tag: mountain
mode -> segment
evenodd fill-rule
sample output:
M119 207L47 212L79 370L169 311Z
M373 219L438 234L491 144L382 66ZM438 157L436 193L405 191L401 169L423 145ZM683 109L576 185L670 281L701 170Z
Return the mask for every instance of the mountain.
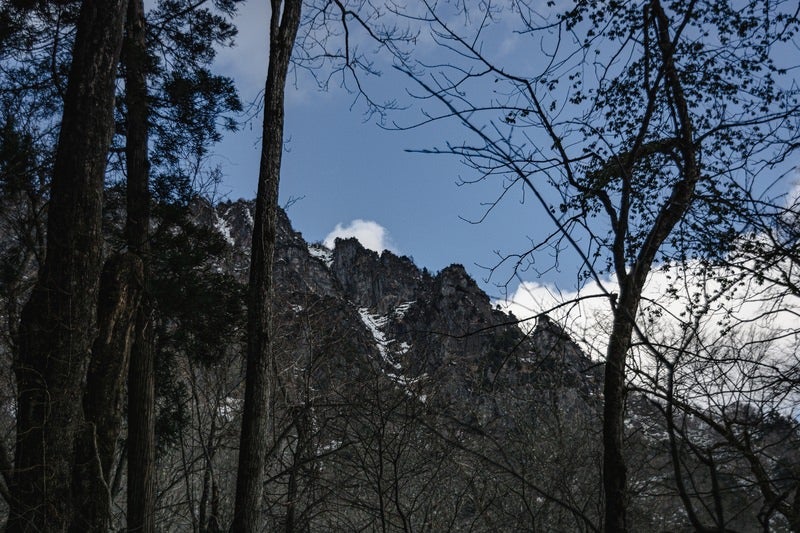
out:
M515 317L498 310L461 265L452 265L435 274L419 268L407 257L365 249L356 239L336 239L333 249L305 241L282 210L279 214L275 261L276 358L282 393L275 410L291 414L280 423L298 439L293 455L282 463L285 471L306 460L326 474L307 472L303 482L284 479L271 489L289 506L288 486L304 485L309 497L319 485L340 487L342 476L354 483L341 498L348 499L347 526L329 520L337 515L327 511L315 527L329 530L358 529L373 522L382 507L382 483L403 483L385 516L425 523L431 530L461 529L485 516L519 512L520 518L504 518L502 530L513 531L530 524L523 499L510 498L504 503L453 493L453 489L474 491L476 481L495 493L530 489L515 476L539 461L541 474L534 487L544 495L563 493L562 480L575 478L579 484L568 491L596 498L602 368L588 358L559 325L542 315L527 336ZM229 246L224 267L245 282L253 217L253 202L237 201L204 208L201 218L216 229ZM570 510L557 506L536 519L545 528ZM575 454L546 465L541 461L555 450ZM375 469L401 470L383 480L375 480ZM273 525L280 528L284 519L278 511ZM275 480L283 479L276 465ZM491 530L487 522L477 530Z
M526 335L515 317L498 310L461 265L454 264L434 274L418 267L407 257L365 249L356 239L336 239L333 249L305 241L280 210L275 260L276 411L284 417L275 423L287 437L276 445L270 488L274 503L271 526L281 528L290 520L308 530L408 529L499 531L538 530L557 531L592 530L600 523L601 493L602 364L587 357L560 324L541 314ZM671 445L663 404L633 391L629 396L626 419L629 478L633 499L630 509L634 530L686 530L685 501L674 491L676 456L693 484L687 493L702 521L723 520L714 514L722 507L738 510L727 515L726 527L747 531L760 522L757 487L743 483L751 466L734 453L722 452L724 463L709 463L701 449L724 450L726 443L696 419L683 417L675 430L680 443ZM248 263L254 203L241 200L195 210L225 241L228 249L220 267L245 283ZM784 433L763 430L761 437L776 457L795 454ZM713 488L721 494L718 508L702 508L702 498ZM776 532L787 528L773 515L771 525ZM687 446L691 440L708 448Z
M355 239L337 239L332 250L318 243L307 243L282 210L279 214L275 260L275 359L279 393L275 399L276 426L291 437L275 444L278 461L273 466L270 490L276 502L272 526L279 529L302 514L308 528L319 530L371 530L377 519L385 520L387 530L408 527L438 530L473 528L493 531L486 519L503 520L501 530L513 531L531 525L524 498L509 497L502 503L494 499L503 492L532 490L518 476L552 447L578 454L561 466L595 472L590 483L581 479L579 492L595 494L599 439L582 432L599 427L601 368L585 356L559 325L542 315L529 335L522 332L515 317L498 310L461 265L452 265L435 274L419 268L410 258L366 249ZM212 206L202 203L195 206L196 219L216 231L228 246L219 267L245 283L253 218L253 202L239 200ZM564 492L558 486L567 474L554 470L535 485L544 494ZM535 520L543 527L571 511L558 506ZM520 513L516 519L500 518L506 513ZM556 426L565 426L558 435L550 431ZM319 503L320 492L332 491ZM388 502L386 490L395 491Z
M590 360L559 326L543 314L529 336L522 332L515 317L493 308L490 300L461 265L452 265L435 274L416 266L411 259L386 250L379 254L362 246L355 238L337 239L332 250L318 243L308 243L292 227L286 213L279 212L275 262L276 310L285 322L306 318L315 303L324 301L329 310L339 316L339 323L348 325L347 337L366 340L361 347L391 382L430 401L446 402L510 384L521 386L546 379L580 390L583 395L595 395L601 375L596 364ZM218 204L206 218L230 245L228 269L245 281L253 219L254 202L240 200ZM434 390L425 383L440 385Z
M332 249L305 240L280 210L274 263L275 283L268 470L264 513L269 531L598 531L602 522L602 362L588 358L561 324L542 314L523 332L514 316L498 310L460 264L432 273L389 251L377 254L353 239L337 239ZM154 210L151 296L155 304L158 464L158 522L160 531L222 531L232 519L244 370L244 310L253 218L253 201L211 203L197 199L189 206L157 203ZM740 399L720 407L699 401L672 414L662 395L663 376L645 396L633 378L626 407L625 437L630 493L630 531L694 531L696 524L717 524L709 531L789 531L784 504L794 497L800 453L796 421ZM0 349L10 369L14 318L35 276L36 251L1 216L0 254L5 265L0 285L6 331ZM108 253L123 249L124 197L110 190L105 221ZM115 502L115 528L124 528L125 454L122 436L109 489ZM0 426L9 446L14 434L14 409L0 410ZM14 380L7 372L0 387L7 406L13 406ZM766 504L765 490L775 497ZM695 517L687 516L687 501Z

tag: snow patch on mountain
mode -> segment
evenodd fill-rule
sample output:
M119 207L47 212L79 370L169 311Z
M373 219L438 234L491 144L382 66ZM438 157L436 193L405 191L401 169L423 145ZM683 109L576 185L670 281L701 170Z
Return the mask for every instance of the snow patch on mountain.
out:
M308 245L308 250L311 256L316 258L320 260L329 268L333 265L333 255L332 251L323 245L318 243Z
M236 243L232 235L232 229L229 222L220 216L216 210L214 212L214 221L213 226L225 240L229 245L234 246Z
M398 319L402 319L411 307L417 301L408 301L410 302L405 302L401 304L393 311L394 317Z
M368 308L359 308L358 311L362 321L370 331L375 341L382 359L387 364L400 371L403 367L393 359L389 353L388 347L395 339L387 339L381 329L388 321L387 317L371 314Z
M218 412L221 417L228 421L232 420L237 414L241 413L243 406L243 400L231 396L227 396L222 401L218 407Z
M427 401L427 395L416 393L411 387L425 378L425 373L415 378L409 378L399 373L402 369L402 365L395 360L390 353L390 345L395 343L395 339L387 339L385 333L381 330L388 323L388 317L377 315L370 313L368 308L359 308L358 311L362 321L370 331L384 363L393 368L395 372L384 371L384 374L392 381L403 388L405 392L408 396L416 398L423 402ZM402 355L412 348L406 341L395 345L397 347L393 351ZM411 302L407 304L402 304L400 307L406 306L406 310Z

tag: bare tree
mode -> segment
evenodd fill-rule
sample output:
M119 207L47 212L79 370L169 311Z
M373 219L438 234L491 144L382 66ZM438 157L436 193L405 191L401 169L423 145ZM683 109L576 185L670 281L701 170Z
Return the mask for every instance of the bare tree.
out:
M428 24L439 49L452 52L448 59L432 65L406 63L402 69L418 83L424 98L437 101L442 112L429 111L419 125L455 119L471 134L470 140L426 152L456 154L477 173L476 181L496 176L505 178L503 197L515 186L531 194L555 228L525 252L506 257L518 268L534 262L536 251L551 248L559 255L566 245L582 265L582 280L591 279L604 288L603 275L614 274L620 293L605 288L613 318L606 345L603 428L604 530L626 532L629 497L624 449L627 359L635 336L644 286L654 267L667 256L680 260L704 254L691 228L716 227L719 234L735 235L739 228L729 222L719 205L741 204L743 187L756 196L752 176L782 161L796 147L797 93L791 72L778 63L798 25L792 6L747 2L735 6L692 0L669 4L654 0L632 3L580 2L565 12L523 1L512 2L512 9L490 4L479 14L460 4L462 17L454 20L451 6L429 3L409 16ZM504 63L492 47L497 41L491 30L510 20L503 15L512 15L511 30L530 38L528 50L540 50L537 60Z
M740 273L733 278L740 281L714 284L695 280L687 286L687 294L703 292L703 296L665 308L660 319L644 330L641 360L650 362L630 369L635 375L635 389L646 394L663 417L675 490L693 528L699 531L749 530L756 527L797 529L798 458L796 452L799 434L796 419L798 392L796 380L790 377L797 367L796 327L792 324L796 309L780 296L784 288L771 284L761 284L752 279L750 273Z

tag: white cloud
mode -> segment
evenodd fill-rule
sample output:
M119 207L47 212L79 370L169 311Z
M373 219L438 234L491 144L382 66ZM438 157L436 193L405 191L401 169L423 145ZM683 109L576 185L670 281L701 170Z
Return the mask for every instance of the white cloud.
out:
M580 291L562 291L552 285L526 281L521 283L507 300L495 302L500 305L507 311L513 312L518 319L526 319L534 317L541 313L547 313L553 320L562 325L591 357L598 358L605 356L605 339L602 332L608 331L610 320L610 304L606 292L617 292L617 283L612 280L606 280L602 286L594 282L587 285ZM531 320L522 324L524 330L535 326L535 321Z
M653 270L645 287L638 321L645 334L655 342L673 342L682 335L683 325L688 322L695 323L703 339L712 343L721 343L729 335L728 326L735 326L736 330L744 334L749 331L758 336L771 336L777 340L773 347L792 352L798 340L797 316L800 311L800 297L785 294L786 290L777 286L759 283L752 279L742 279L730 288L724 288L720 281L727 275L722 271L705 272L696 262ZM560 291L555 287L534 282L522 282L506 301L494 302L523 319L546 312L567 330L590 356L597 359L604 357L612 320L610 303L607 293L619 294L619 286L614 276L599 283L591 282L579 291ZM527 325L531 327L536 324L532 319ZM776 267L792 268L789 264Z
M653 271L644 291L637 323L643 333L661 355L675 363L675 379L677 394L698 406L719 408L737 401L778 409L787 416L800 417L800 392L796 388L784 390L785 376L792 375L800 361L800 329L796 318L800 315L800 297L789 294L786 289L750 278L729 281L734 283L727 288L719 281L725 274L722 270L704 271L696 262ZM522 319L546 312L565 329L591 358L604 360L612 319L609 299L598 283L592 282L578 292L559 292L555 287L524 281L506 302L496 302ZM635 335L635 345L628 356L629 379L645 389L665 384L664 366ZM619 292L615 279L603 280L602 286L611 293ZM696 337L687 337L687 331L696 332ZM526 327L534 327L535 321L531 320Z
M380 253L384 250L396 251L392 243L387 230L379 224L373 221L359 219L355 219L345 226L340 223L324 238L324 246L333 249L336 238L344 238L355 237L364 247Z

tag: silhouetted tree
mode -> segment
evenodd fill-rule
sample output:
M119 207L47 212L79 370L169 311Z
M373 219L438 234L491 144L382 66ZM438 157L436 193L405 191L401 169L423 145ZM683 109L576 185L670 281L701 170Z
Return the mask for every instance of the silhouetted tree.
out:
M88 0L81 5L64 103L63 115L53 170L48 214L47 251L36 285L21 315L18 353L14 364L18 390L17 413L17 437L12 508L8 526L9 531L38 530L62 531L67 528L72 517L71 483L75 440L83 419L81 411L82 387L91 348L102 257L101 214L107 154L114 127L114 86L122 41L127 2L121 0L103 1Z
M626 531L629 496L624 450L624 421L628 356L635 337L644 286L654 267L669 256L679 261L702 256L708 245L691 228L714 228L714 235L735 236L741 227L733 223L730 207L762 193L753 177L782 162L797 147L797 86L791 70L781 63L798 28L795 9L787 3L742 2L736 6L703 1L579 2L562 12L551 2L543 8L522 0L505 10L498 6L476 19L466 5L457 6L465 16L463 27L452 19L452 5L425 2L421 10L409 9L409 16L429 24L435 41L452 54L434 66L407 63L403 70L420 84L425 98L434 98L444 111L425 114L424 123L455 119L468 129L470 140L430 151L459 155L477 174L477 180L502 175L504 192L518 185L535 198L555 230L521 254L508 256L517 266L532 262L536 251L549 247L559 252L567 246L582 264L582 280L593 279L603 288L603 274L614 274L620 294L605 289L613 318L606 345L603 416L605 531ZM503 19L534 41L528 49L542 50L540 59L503 63L490 28Z
M278 192L283 145L284 111L284 91L292 52L300 21L302 4L300 0L272 0L269 30L269 62L265 87L262 144L252 242L250 274L248 293L247 358L244 407L240 443L235 510L232 531L255 532L261 528L261 509L265 463L268 443L268 424L272 367L272 308L273 282L272 269L275 245Z

